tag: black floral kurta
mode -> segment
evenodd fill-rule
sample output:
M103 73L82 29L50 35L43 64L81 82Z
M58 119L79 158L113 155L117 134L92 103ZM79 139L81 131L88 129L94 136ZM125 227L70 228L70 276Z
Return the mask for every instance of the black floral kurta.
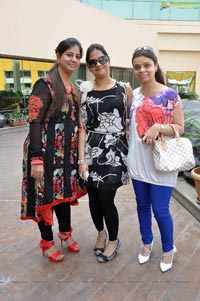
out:
M55 118L46 118L51 101L51 93L52 93L50 81L46 79L40 79L35 84L30 98L29 107L29 115L30 131L24 143L23 172L22 191L22 196L21 219L32 219L37 222L44 220L46 224L53 224L52 207L63 202L71 202L71 204L78 204L77 199L87 193L84 186L78 178L77 169L77 143L79 122L78 121L78 105L73 93L67 94L66 99L59 116ZM44 180L38 183L30 176L31 164L31 159L41 159L44 163Z
M98 91L94 90L81 94L81 114L83 123L86 129L87 137L86 135L85 155L86 161L89 167L89 173L88 184L98 187L103 184L112 187L118 187L129 182L129 179L127 169L127 160L128 146L126 134L126 115L127 99L125 91L125 84L121 82L116 82L113 88L108 90Z

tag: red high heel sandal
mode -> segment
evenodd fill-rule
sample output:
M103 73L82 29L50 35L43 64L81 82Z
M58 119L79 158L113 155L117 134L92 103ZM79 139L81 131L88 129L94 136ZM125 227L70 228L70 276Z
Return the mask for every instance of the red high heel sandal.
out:
M58 234L58 238L59 238L61 242L61 246L63 245L63 241L67 242L67 241L72 235L71 236L72 232L73 229L71 228L70 232L59 232ZM76 241L73 242L67 246L68 250L71 252L78 252L80 251L80 247Z
M64 254L63 254L59 251L58 250L53 253L54 254L48 255L49 260L53 262L59 262L63 260L64 258ZM46 251L52 247L53 245L54 247L54 241L51 241L41 240L39 244L39 245L43 252L43 256L45 255L45 251Z

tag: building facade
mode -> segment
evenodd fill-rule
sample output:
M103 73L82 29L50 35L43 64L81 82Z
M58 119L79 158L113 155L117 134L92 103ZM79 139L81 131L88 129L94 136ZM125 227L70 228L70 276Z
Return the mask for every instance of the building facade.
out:
M2 16L0 20L1 45L0 50L0 91L7 91L11 90L15 92L20 91L25 98L30 92L35 81L46 74L51 67L55 59L55 54L54 50L60 41L72 35L81 41L85 54L87 48L91 43L96 42L103 44L109 53L111 60L111 74L114 78L129 81L133 88L137 85L132 73L131 59L133 51L137 47L147 45L152 46L157 54L161 68L167 74L168 84L174 87L178 90L193 91L200 95L200 70L199 66L200 58L200 2L190 1L178 1L168 2L147 0L143 1L77 0L59 0L59 7L54 0L37 0L33 2L29 0L12 1L12 11L7 0L1 4ZM91 75L85 64L85 58L83 57L79 71L74 75L73 80L80 79L90 79ZM31 6L31 14L29 10L28 1ZM0 111L2 106L0 98Z
M147 0L146 0L78 0L79 2L87 4L92 6L96 8L112 14L126 19L143 20L156 20L179 21L200 21L200 1L189 0L187 1L178 0L174 1Z

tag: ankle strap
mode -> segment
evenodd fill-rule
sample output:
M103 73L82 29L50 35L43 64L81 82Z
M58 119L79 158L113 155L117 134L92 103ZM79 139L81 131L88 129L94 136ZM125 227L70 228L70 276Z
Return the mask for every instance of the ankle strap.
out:
M174 253L174 249L173 249L170 251L162 254L162 256L170 256Z
M45 251L52 247L53 245L54 247L54 241L47 241L42 239L40 242L40 245L44 250Z
M146 248L143 244L142 249L143 249L149 253L150 254L151 253L151 249Z

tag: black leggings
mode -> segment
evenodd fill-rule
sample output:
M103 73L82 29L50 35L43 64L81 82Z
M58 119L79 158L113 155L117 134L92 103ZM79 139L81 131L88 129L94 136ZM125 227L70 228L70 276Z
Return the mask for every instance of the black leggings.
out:
M62 232L69 232L71 228L71 210L70 206L71 206L69 202L65 202L55 206L51 209L55 211L58 221L59 231ZM48 225L48 226L44 224L44 221L42 221L38 223L38 226L41 233L41 238L47 241L52 241L53 239L53 235L52 226Z
M114 203L114 199L117 189L112 189L102 187L98 188L96 188L90 185L86 185L87 187L89 202L90 213L97 231L102 231L104 228L104 219L109 235L109 240L112 241L116 240L118 235L119 221L118 212L116 207Z

